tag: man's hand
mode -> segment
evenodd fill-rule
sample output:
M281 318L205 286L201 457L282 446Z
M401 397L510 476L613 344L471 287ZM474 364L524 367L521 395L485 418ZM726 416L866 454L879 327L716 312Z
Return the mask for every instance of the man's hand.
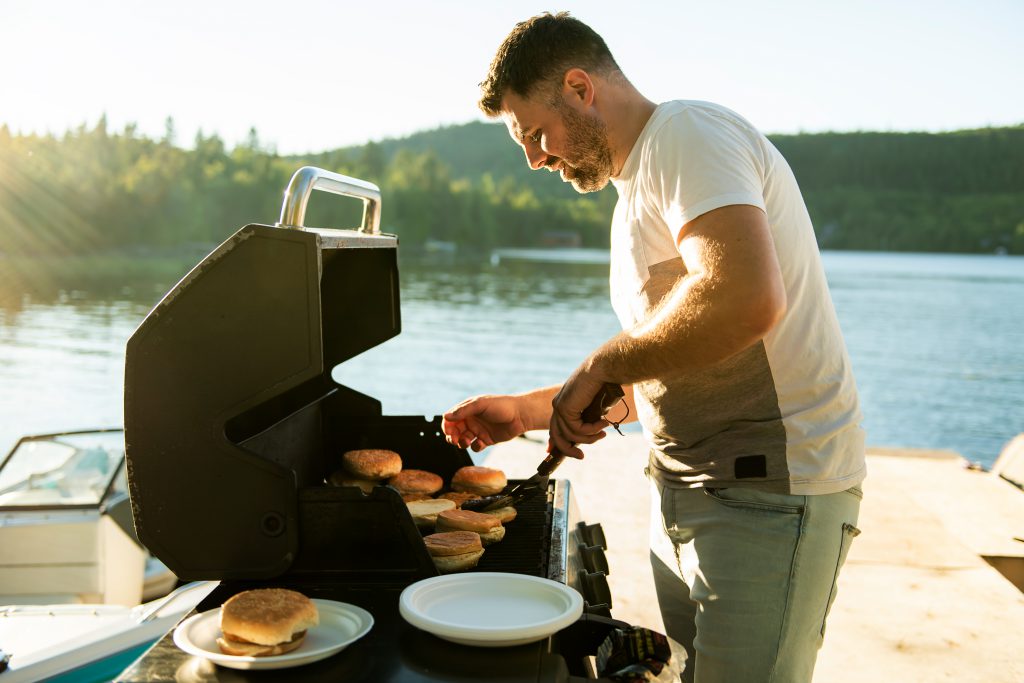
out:
M610 424L604 419L591 423L583 423L581 414L591 403L604 385L605 380L596 378L593 373L580 366L563 385L552 401L552 412L548 448L549 453L557 452L573 458L583 459L583 452L575 445L579 443L593 443L605 436L604 428Z
M448 443L478 452L489 446L514 438L531 428L524 410L527 400L525 396L485 395L467 399L443 415L442 428Z

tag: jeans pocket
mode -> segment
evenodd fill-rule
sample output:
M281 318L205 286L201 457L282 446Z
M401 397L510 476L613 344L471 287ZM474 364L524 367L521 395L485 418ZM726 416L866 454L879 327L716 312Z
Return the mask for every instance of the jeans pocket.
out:
M718 488L704 487L704 493L717 502L728 507L756 512L772 512L797 515L802 514L804 507L801 502L804 497L785 494L775 494L747 488Z
M840 549L835 568L831 588L822 619L820 630L820 635L824 637L827 619L836 596L838 575L847 557L853 539L861 533L859 529L853 525L845 522L842 526L842 533Z
M663 485L664 484L656 479L652 479L655 490L660 499L660 506L661 524L662 528L665 532L670 534L678 528L678 519L676 513L677 508L674 490Z

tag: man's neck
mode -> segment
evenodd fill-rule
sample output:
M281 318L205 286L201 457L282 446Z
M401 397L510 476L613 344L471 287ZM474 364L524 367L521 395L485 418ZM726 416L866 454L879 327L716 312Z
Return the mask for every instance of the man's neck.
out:
M645 97L627 82L605 87L605 95L600 111L608 129L609 143L611 147L614 172L612 177L618 177L628 157L645 126L658 105Z

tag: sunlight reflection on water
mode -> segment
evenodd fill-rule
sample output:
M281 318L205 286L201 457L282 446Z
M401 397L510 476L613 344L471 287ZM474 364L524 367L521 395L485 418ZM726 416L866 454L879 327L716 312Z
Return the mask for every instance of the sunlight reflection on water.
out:
M869 443L874 445L949 448L990 465L1005 442L1024 429L1024 273L1024 258L976 256L827 252L826 269L860 389ZM336 380L381 399L387 414L437 415L469 395L487 392L514 392L561 381L596 344L619 330L607 300L607 266L503 263L499 268L435 266L402 262L402 334L336 368ZM107 287L100 292L62 290L50 297L22 297L17 308L0 308L0 451L22 434L120 425L124 343L170 282L153 288L152 284Z

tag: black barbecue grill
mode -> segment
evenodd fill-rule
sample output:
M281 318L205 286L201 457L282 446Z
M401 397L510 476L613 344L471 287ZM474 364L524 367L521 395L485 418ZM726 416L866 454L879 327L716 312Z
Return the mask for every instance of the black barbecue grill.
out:
M438 418L383 415L380 401L332 381L332 368L401 332L396 236L379 233L380 192L368 183L306 166L291 178L278 226L246 225L202 260L154 307L127 344L125 383L125 440L131 501L138 538L183 580L221 580L220 586L196 608L201 612L218 606L235 593L251 587L286 586L311 596L356 604L372 612L376 624L368 635L339 654L296 670L283 670L277 680L414 681L557 681L588 673L583 660L612 626L601 528L579 522L568 481L552 479L546 492L520 505L503 541L488 547L477 570L511 572L554 579L578 589L585 598L585 614L575 625L545 641L512 648L482 649L450 644L404 623L397 610L398 596L409 583L438 574L405 505L396 490L377 486L370 494L325 483L347 449L388 448L401 454L404 467L434 471L448 481L458 468L472 463L468 452L445 443ZM118 680L246 680L255 674L216 668L177 649L168 633ZM363 223L357 231L303 227L306 204L314 188L359 198L364 202Z

